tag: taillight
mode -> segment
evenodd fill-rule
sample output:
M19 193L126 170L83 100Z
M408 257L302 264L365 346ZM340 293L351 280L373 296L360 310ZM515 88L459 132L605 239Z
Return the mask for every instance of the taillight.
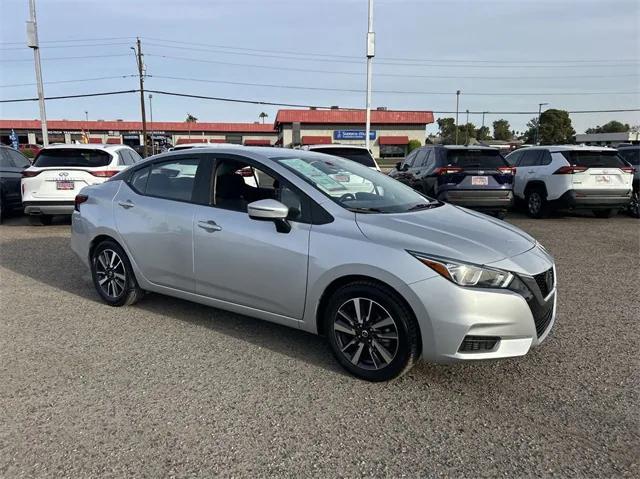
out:
M80 205L88 200L88 195L79 194L75 196L74 203L74 207L75 211L80 211L79 207Z
M93 176L100 177L107 177L107 178L111 177L115 175L120 172L117 170L103 170L101 171L90 171L90 172Z
M497 168L500 173L506 175L515 175L516 173L516 168L514 167L499 167Z
M552 174L572 174L585 172L588 168L586 167L572 165L570 166L565 166L561 167Z
M636 170L632 167L621 167L623 168L619 168L624 172L627 173L634 174Z
M459 167L439 167L434 170L434 174L439 175L451 174L460 173L464 170L463 169Z
M30 170L23 170L22 173L22 178L27 178L34 177L41 173L42 171L43 170L38 171Z

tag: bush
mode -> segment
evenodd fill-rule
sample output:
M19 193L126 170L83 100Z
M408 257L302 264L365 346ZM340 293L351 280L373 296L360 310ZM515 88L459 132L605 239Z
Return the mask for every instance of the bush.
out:
M408 142L407 151L407 153L409 153L413 150L421 147L422 145L422 143L418 140L413 139Z

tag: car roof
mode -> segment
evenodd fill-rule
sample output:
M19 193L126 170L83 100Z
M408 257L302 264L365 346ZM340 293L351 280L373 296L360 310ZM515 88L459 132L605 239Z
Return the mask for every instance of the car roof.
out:
M45 147L43 150L66 149L84 149L97 150L112 151L123 148L131 148L127 145L119 144L58 144Z
M445 149L458 150L498 150L498 148L485 145L481 145L433 145L436 146L441 147Z
M361 145L339 144L318 144L314 145L308 145L300 149L304 150L308 150L310 151L315 149L326 148L342 148L342 149L346 148L362 150L368 151L366 146Z
M575 145L538 145L527 148L532 149L547 150L552 152L571 151L616 151L614 148L603 146Z

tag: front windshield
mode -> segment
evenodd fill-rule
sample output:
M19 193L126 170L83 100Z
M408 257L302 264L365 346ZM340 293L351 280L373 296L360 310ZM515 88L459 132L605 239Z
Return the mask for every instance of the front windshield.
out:
M277 162L310 184L341 206L351 211L366 213L399 213L427 208L438 205L438 202L419 194L409 187L377 171L349 160L333 156L309 153L305 156L272 158Z

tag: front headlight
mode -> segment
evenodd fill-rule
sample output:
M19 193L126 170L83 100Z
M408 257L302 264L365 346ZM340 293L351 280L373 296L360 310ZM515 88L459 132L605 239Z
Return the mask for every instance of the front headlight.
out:
M442 276L460 286L471 287L498 288L504 288L508 287L514 277L511 273L504 271L487 267L464 263L453 260L431 257L414 252L409 252L418 260L435 271Z

